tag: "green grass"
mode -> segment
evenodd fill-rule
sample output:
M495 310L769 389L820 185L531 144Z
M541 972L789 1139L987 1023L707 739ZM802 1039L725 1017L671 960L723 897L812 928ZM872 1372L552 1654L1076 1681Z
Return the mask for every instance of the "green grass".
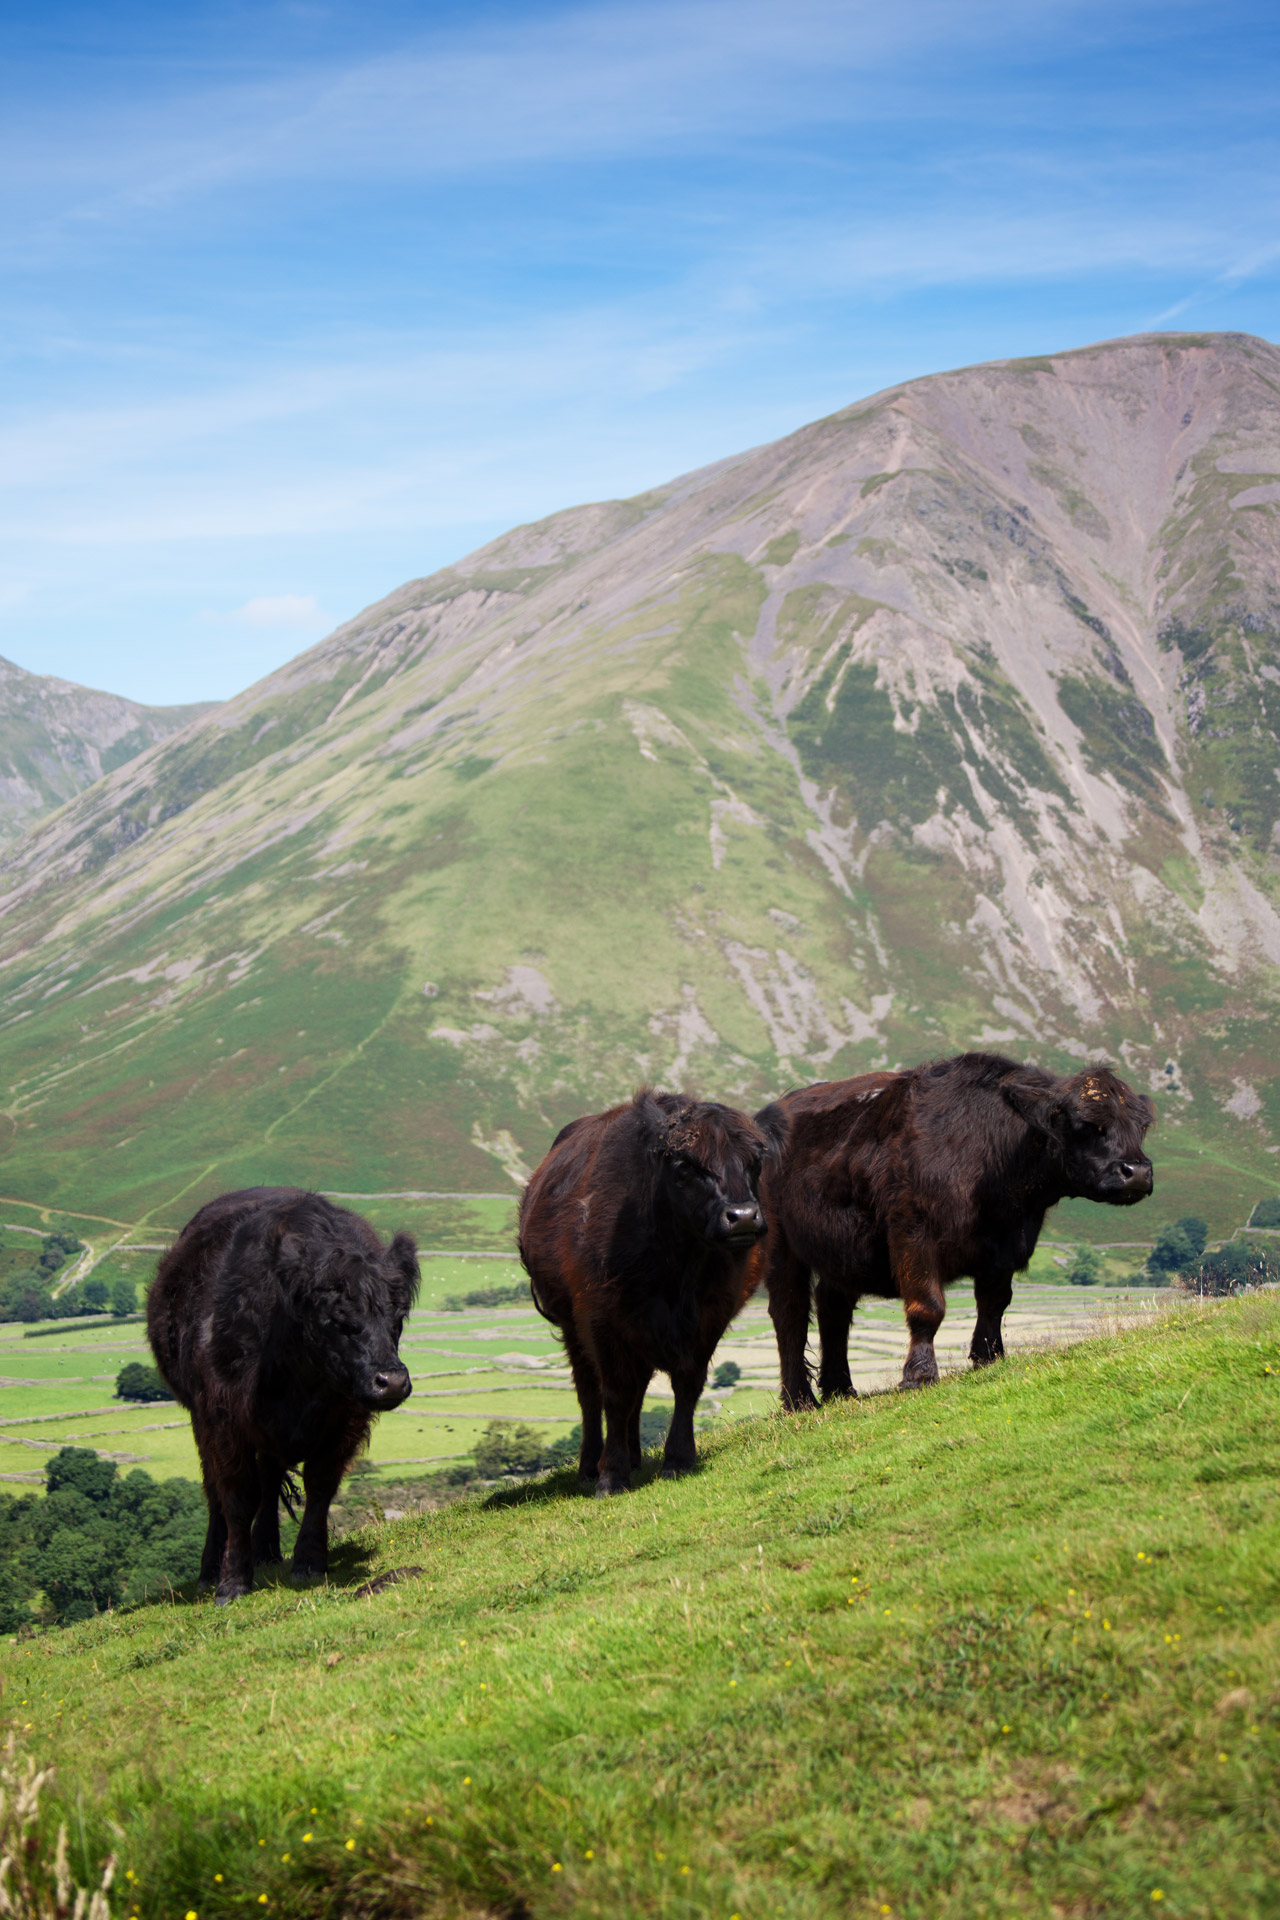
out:
M1280 1501L1280 1299L1268 1295L1165 1313L1145 1328L1019 1358L906 1399L890 1394L806 1417L741 1420L704 1441L701 1472L603 1503L581 1498L570 1476L374 1530L343 1544L327 1589L265 1588L223 1613L205 1601L146 1607L3 1649L4 1713L36 1756L56 1761L83 1874L111 1843L141 1920L195 1911L204 1920L265 1910L289 1916L826 1916L1001 1916L1274 1915L1280 1895ZM373 1573L412 1564L425 1572L370 1599L353 1590Z

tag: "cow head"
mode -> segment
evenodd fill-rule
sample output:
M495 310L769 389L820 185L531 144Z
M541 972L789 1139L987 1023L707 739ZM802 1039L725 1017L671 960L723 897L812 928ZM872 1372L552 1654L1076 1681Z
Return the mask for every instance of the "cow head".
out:
M773 1136L739 1112L713 1103L695 1101L684 1096L641 1091L634 1103L645 1142L657 1166L658 1177L670 1207L686 1230L709 1245L741 1250L754 1245L768 1230L757 1195L760 1172L766 1155L777 1143Z
M386 1411L402 1403L412 1390L410 1377L397 1352L404 1320L417 1296L419 1276L415 1244L410 1235L397 1232L388 1248L379 1247L372 1233L366 1246L345 1236L322 1233L315 1222L308 1222L306 1231L285 1230L277 1253L283 1273L298 1267L300 1283L293 1297L304 1307L299 1316L310 1362L334 1393L374 1411Z
M1144 1135L1156 1118L1152 1101L1133 1090L1106 1067L1098 1064L1062 1081L1043 1076L1013 1076L1001 1083L1004 1096L1027 1123L1050 1142L1064 1186L1064 1197L1081 1197L1111 1205L1130 1206L1153 1192L1153 1168L1143 1146Z

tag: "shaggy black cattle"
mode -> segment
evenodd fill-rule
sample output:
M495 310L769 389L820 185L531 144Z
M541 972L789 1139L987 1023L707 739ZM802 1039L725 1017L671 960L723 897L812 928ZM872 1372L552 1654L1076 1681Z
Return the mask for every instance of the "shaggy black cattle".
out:
M792 1092L756 1117L763 1127L783 1117L789 1130L782 1154L767 1165L760 1193L771 1224L767 1281L781 1364L783 1404L793 1409L816 1404L805 1360L812 1274L821 1347L819 1386L824 1398L852 1394L847 1353L851 1316L861 1295L902 1298L911 1341L901 1384L914 1387L938 1379L933 1343L945 1312L944 1287L962 1275L973 1276L978 1315L970 1356L978 1366L1002 1356L1001 1320L1011 1297L1013 1274L1027 1267L1048 1209L1068 1196L1127 1206L1152 1193L1153 1174L1142 1140L1154 1117L1153 1105L1102 1065L1066 1078L995 1055L972 1053L902 1072L875 1073Z
M520 1211L520 1250L538 1309L559 1328L566 1347L582 1412L581 1476L596 1479L598 1495L624 1491L641 1459L640 1417L644 1395L655 1370L669 1373L676 1406L664 1450L664 1474L671 1476L696 1466L693 1419L712 1353L730 1321L754 1291L763 1273L762 1243L766 1228L755 1190L772 1136L738 1111L644 1088L627 1105L577 1120L562 1130L526 1188Z
M301 1462L306 1504L292 1562L295 1576L323 1575L327 1568L329 1507L344 1472L369 1433L374 1414L398 1406L412 1391L409 1376L397 1354L398 1339L420 1283L414 1241L400 1232L386 1248L368 1222L311 1192L261 1188L224 1195L198 1211L160 1263L147 1303L148 1334L160 1372L192 1417L210 1515L200 1584L216 1584L219 1604L250 1589L255 1565L281 1560L278 1507L289 1469Z

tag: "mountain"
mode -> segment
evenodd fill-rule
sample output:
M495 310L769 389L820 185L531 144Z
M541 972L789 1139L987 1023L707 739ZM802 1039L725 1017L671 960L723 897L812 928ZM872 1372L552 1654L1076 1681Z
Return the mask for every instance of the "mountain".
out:
M403 587L274 675L118 768L33 829L0 866L0 1071L4 1190L174 1220L218 1185L283 1178L359 1192L482 1190L518 1181L565 1119L652 1077L750 1104L783 1086L981 1044L1065 1066L1104 1051L1160 1099L1159 1194L1140 1225L1089 1210L1087 1231L1148 1234L1164 1212L1204 1211L1224 1227L1277 1181L1280 1067L1275 1035L1280 938L1280 349L1248 336L1148 335L1039 359L1001 362L915 380L638 498L576 508L510 533L451 568Z
M168 737L211 708L212 703L153 708L53 677L33 674L0 657L0 846L19 837L37 820L155 743Z

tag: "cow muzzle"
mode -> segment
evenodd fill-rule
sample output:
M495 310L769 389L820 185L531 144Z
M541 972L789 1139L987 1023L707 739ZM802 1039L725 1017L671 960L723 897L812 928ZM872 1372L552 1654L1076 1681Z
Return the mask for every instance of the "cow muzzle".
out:
M412 1390L412 1385L408 1370L398 1365L378 1370L372 1377L364 1397L366 1405L379 1411L392 1409L408 1398Z
M1150 1161L1144 1156L1122 1161L1112 1171L1105 1198L1112 1204L1125 1205L1134 1204L1152 1194L1154 1187L1154 1173Z
M754 1202L724 1206L720 1216L718 1237L721 1241L733 1246L751 1245L761 1238L767 1230L763 1214L758 1204Z

